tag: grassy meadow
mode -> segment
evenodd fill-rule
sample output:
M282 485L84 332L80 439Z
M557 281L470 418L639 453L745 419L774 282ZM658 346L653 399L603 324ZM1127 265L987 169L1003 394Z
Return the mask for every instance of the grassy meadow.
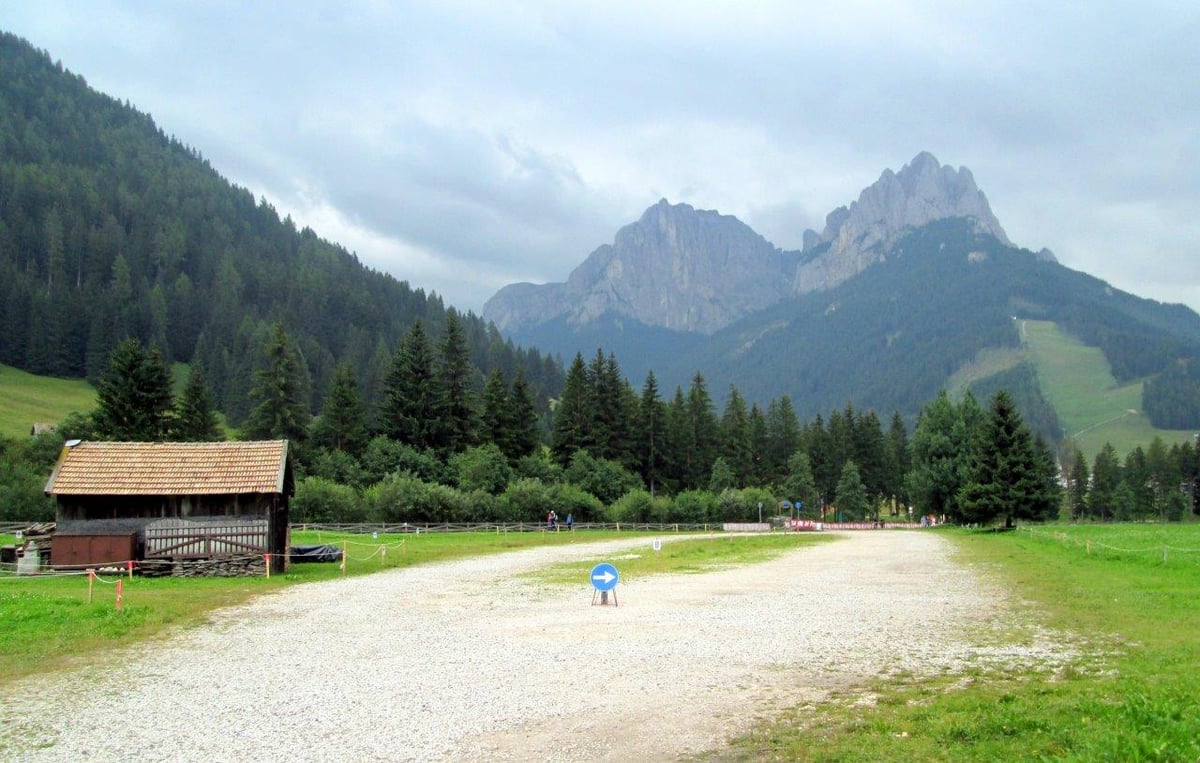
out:
M1063 633L1089 655L1078 665L1054 675L1034 664L1004 672L985 671L933 680L901 680L850 689L824 705L793 708L711 760L873 761L960 760L1194 761L1200 758L1200 534L1199 525L1061 525L1002 534L943 530L956 545L959 560L994 577L1015 594L1038 623ZM860 701L868 693L875 695L873 704Z
M1142 381L1119 386L1099 348L1088 347L1061 331L1052 321L1020 320L1022 343L1035 364L1044 394L1057 411L1065 433L1073 439L1090 463L1106 442L1111 443L1121 457L1139 445L1144 448L1158 435L1168 445L1192 441L1194 431L1156 430L1141 411Z
M0 436L15 438L28 437L33 423L56 423L73 411L88 412L96 406L96 391L84 380L38 376L4 365L0 365Z

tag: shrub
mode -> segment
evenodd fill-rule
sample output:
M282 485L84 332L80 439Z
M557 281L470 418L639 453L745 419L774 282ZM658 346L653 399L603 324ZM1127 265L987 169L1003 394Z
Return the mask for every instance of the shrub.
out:
M495 495L503 492L512 477L512 470L504 453L493 442L464 451L454 456L451 462L451 469L456 476L457 485L464 491L481 491Z
M434 518L437 507L431 489L431 485L408 473L392 474L366 490L366 498L375 516L385 522L426 522L439 521Z
M446 482L446 468L432 452L418 450L409 445L379 435L369 443L362 457L362 464L368 482L377 483L392 474L407 472L427 482Z
M718 499L712 493L705 491L686 491L676 496L672 504L672 511L668 521L694 524L713 523L721 521L720 517Z
M653 497L646 490L636 489L628 492L614 503L609 510L609 515L611 519L618 522L639 523L662 523L667 521L671 511L671 504L670 500L662 496Z
M553 500L549 487L537 478L522 478L508 485L500 500L504 520L515 522L542 522L549 511Z
M535 453L523 456L517 461L516 476L520 478L535 478L540 480L545 484L550 484L562 481L563 477L563 468L551 458L549 450L543 447Z
M572 514L575 522L599 522L605 520L605 506L599 499L576 485L565 483L558 483L548 487L552 503L550 507L556 512L560 521L564 521L568 514Z
M295 495L290 503L291 518L293 522L310 523L323 523L362 522L366 520L366 508L360 496L352 487L334 482L326 478L313 476L298 481Z
M370 481L366 472L355 458L344 451L320 449L314 453L309 468L310 475L360 489L366 486Z
M642 486L641 478L613 460L593 458L586 450L579 450L572 456L570 464L564 474L566 481L575 485L590 493L606 505L612 503L629 491Z

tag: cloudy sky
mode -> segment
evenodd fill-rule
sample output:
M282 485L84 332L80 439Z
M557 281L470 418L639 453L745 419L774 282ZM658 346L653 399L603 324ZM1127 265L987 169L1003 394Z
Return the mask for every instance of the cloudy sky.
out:
M561 281L590 252L660 198L735 215L782 248L799 248L805 228L822 229L825 213L852 200L887 167L897 171L923 149L948 165L969 167L1013 242L1035 250L1049 246L1062 262L1138 295L1200 307L1200 6L1181 3L922 2L842 0L836 3L593 1L503 2L90 2L33 0L0 6L0 27L24 37L97 88L151 114L163 130L200 151L220 173L374 266L476 312L497 288L514 281Z

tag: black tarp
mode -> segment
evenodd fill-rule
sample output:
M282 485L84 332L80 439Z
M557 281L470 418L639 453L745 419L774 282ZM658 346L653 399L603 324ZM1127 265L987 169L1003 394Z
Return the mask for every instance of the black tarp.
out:
M332 545L317 545L299 546L293 545L290 550L289 558L292 563L305 562L339 562L342 558L342 548Z

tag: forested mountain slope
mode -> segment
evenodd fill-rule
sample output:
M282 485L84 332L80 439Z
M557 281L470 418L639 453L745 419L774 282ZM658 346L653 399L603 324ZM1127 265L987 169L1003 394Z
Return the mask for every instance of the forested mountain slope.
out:
M180 144L133 107L96 91L19 38L0 32L0 361L39 374L96 378L113 347L127 335L158 346L168 361L198 362L205 367L219 403L235 422L246 413L246 389L273 323L280 322L299 347L310 378L314 408L328 388L338 361L352 365L366 400L373 401L400 337L419 319L433 338L440 335L448 309L439 297L362 265L353 254L284 218L245 189L231 185L192 148ZM495 367L510 376L520 367L541 404L561 387L563 375L559 360L513 346L478 317L468 313L461 321L480 378Z
M1200 355L1200 316L1182 306L1164 305L1116 290L1100 280L1003 243L962 218L929 223L900 240L880 262L831 290L808 293L750 316L683 352L658 351L654 366L665 386L680 383L700 367L715 391L734 383L749 400L790 395L801 417L832 410L850 401L863 408L915 414L957 371L987 348L1018 347L1017 317L1054 321L1065 331L1102 350L1119 382L1156 375ZM1033 367L1020 361L989 378L977 379L974 386L984 398L997 387L1009 388L1034 426L1049 435L1057 431L1053 411L1041 396Z

